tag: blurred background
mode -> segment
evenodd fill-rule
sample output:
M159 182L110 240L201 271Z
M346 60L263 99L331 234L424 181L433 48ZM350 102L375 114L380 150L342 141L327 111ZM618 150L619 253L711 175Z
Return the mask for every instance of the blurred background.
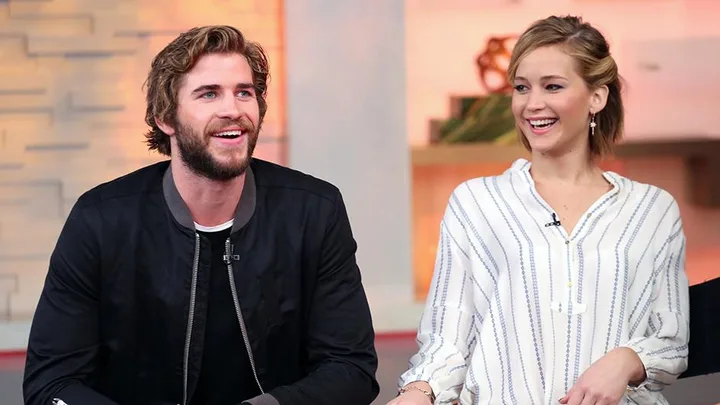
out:
M554 14L578 14L605 33L626 83L626 139L605 168L666 189L679 201L688 241L687 272L692 284L720 277L720 41L720 3L716 0L121 0L0 0L0 405L22 404L20 385L29 324L44 280L49 256L69 210L80 195L89 188L163 158L148 151L143 141L145 104L142 86L153 56L179 33L196 25L229 23L266 48L271 65L267 115L255 156L313 174L336 184L343 192L359 247L358 256L377 331L382 391L376 403L383 404L395 395L395 383L415 348L414 335L432 272L440 220L451 190L462 181L477 176L499 174L525 153L515 138L504 76L514 39L533 21ZM672 405L720 403L720 374L682 380L667 392Z

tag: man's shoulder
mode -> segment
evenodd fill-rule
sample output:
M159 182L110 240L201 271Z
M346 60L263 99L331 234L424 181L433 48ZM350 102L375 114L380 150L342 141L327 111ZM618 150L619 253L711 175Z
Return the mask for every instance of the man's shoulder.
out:
M105 202L137 197L153 193L162 193L162 179L165 172L169 165L169 160L165 160L139 168L121 176L99 184L83 193L78 199L75 205L79 208L101 204Z
M255 178L256 186L260 189L285 191L290 194L295 194L297 198L321 198L334 201L339 197L340 193L339 188L330 182L301 171L263 160L254 158L251 167Z

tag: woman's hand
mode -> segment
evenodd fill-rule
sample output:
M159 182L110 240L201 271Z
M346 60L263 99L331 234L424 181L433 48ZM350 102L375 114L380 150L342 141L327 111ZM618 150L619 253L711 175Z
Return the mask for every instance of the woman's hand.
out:
M584 372L566 395L559 400L559 404L574 405L617 405L623 396L629 383L638 384L645 379L645 371L643 363L634 351L628 348L617 348L609 352L594 363Z
M431 398L422 391L432 392L432 389L428 383L423 381L416 381L407 385L406 387L410 388L388 403L387 405L432 405Z
M409 390L395 398L386 405L432 405L430 398L421 392L416 390Z

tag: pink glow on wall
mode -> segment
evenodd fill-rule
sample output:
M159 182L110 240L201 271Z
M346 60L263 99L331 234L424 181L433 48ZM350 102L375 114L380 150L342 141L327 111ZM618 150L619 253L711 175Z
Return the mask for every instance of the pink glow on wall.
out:
M450 95L483 94L474 61L489 36L521 33L532 21L554 14L577 14L600 29L609 40L621 73L627 81L628 138L659 138L702 134L719 137L720 118L715 112L720 103L720 26L720 2L705 0L634 0L629 1L563 0L478 1L452 0L453 5L444 8L433 6L440 0L406 0L406 38L408 138L412 147L428 144L428 119L447 117ZM681 56L676 63L671 58Z

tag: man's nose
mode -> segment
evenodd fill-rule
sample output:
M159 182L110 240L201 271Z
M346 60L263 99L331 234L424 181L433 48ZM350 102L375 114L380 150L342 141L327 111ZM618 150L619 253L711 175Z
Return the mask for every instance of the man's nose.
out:
M218 116L222 118L237 119L242 114L242 110L237 99L234 95L229 95L222 98L221 107Z

